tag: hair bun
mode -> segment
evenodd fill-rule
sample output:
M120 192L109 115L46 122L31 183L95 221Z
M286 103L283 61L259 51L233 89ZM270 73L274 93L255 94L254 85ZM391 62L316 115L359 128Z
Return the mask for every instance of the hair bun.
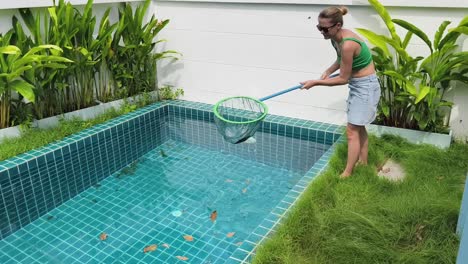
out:
M344 6L339 6L341 7L337 7L342 14L343 16L347 14L348 12L348 8Z

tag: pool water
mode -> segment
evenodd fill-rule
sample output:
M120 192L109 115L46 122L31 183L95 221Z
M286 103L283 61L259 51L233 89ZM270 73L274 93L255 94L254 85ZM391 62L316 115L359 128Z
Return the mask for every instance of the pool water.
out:
M246 238L325 151L329 146L302 140L258 132L257 143L237 147L252 155L236 155L224 149L208 148L182 140L169 139L127 166L49 212L45 215L0 241L0 263L224 263L235 250L240 247ZM266 144L272 140L282 143L275 148L266 146L260 151L256 144ZM251 158L258 155L269 156L263 159Z
M0 263L207 263L249 263L255 253L255 247L268 236L314 177L326 167L336 142L341 140L342 126L271 115L263 121L253 140L234 145L223 140L213 121L212 105L185 101L172 101L154 104L67 137L63 140L0 162Z

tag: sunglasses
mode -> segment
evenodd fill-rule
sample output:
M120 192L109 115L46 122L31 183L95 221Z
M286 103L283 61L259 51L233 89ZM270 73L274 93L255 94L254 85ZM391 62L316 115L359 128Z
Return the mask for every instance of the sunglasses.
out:
M329 29L330 29L338 24L336 23L328 27L324 27L319 25L316 26L318 30L322 32L323 31L324 33L328 33Z

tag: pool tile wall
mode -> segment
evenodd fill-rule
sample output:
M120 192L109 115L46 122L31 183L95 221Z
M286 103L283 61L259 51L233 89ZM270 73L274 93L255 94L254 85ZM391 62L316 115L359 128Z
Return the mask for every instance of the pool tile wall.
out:
M75 134L55 143L0 162L0 240L55 208L106 177L129 164L145 153L167 140L164 118L168 114L167 107L164 103L157 103Z
M322 154L326 152L331 145L339 139L343 131L343 127L335 125L272 115L268 115L254 136L257 144L232 144L227 142L220 136L214 123L214 116L211 105L198 103L180 101L175 104L169 105L169 110L167 132L171 139L192 144L254 160L267 165L300 171L305 173Z
M60 141L0 162L0 239L2 239L80 193L116 171L130 164L145 153L169 139L180 140L190 143L246 157L251 157L258 161L274 165L287 166L291 161L291 157L282 156L275 142L249 145L245 144L233 145L224 141L213 126L200 125L194 121L201 120L213 122L212 105L183 101L173 101L153 104L70 136ZM308 140L317 144L323 144L323 151L327 150L328 146L340 138L343 127L315 122L269 115L258 131L266 133L257 140L272 140L268 133L286 136L292 143L286 142L281 147L294 147L294 139ZM296 166L309 168L307 163Z

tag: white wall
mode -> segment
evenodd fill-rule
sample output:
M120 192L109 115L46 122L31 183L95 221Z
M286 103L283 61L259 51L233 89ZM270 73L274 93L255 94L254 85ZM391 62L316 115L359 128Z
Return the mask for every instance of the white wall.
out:
M168 41L163 48L176 50L184 54L182 59L176 62L166 63L160 68L159 77L160 83L182 87L185 91L185 99L213 104L225 97L235 95L246 95L256 97L262 97L297 84L301 81L318 77L324 69L334 61L336 55L329 42L324 40L315 27L317 14L327 6L315 4L282 4L173 1L154 1L155 11L158 18L168 18L172 20L161 34ZM317 87L307 91L297 91L266 101L270 109L270 113L338 124L346 124L345 105L348 90L346 86L339 87ZM425 31L432 38L442 20L450 20L454 26L467 14L468 8L446 8L402 7L388 7L393 18L398 18L410 21ZM351 29L360 27L386 34L386 28L370 6L348 4L354 1L342 1L351 11L345 18L345 27ZM451 117L455 135L468 135L468 108L461 103L467 102L468 90L465 86L463 91L455 91L455 107ZM418 54L427 55L429 49L418 39L414 37L409 49L413 57ZM468 44L465 40L464 49L468 49ZM341 1L332 1L336 4Z
M54 0L14 0L15 1L2 0L2 2L0 5L0 9L10 9L23 8L44 7L48 7L54 4ZM95 4L105 4L121 2L135 2L144 1L142 0L93 0L94 5ZM64 2L68 2L74 5L84 5L89 1L87 0L67 0ZM57 4L60 0L55 0Z

